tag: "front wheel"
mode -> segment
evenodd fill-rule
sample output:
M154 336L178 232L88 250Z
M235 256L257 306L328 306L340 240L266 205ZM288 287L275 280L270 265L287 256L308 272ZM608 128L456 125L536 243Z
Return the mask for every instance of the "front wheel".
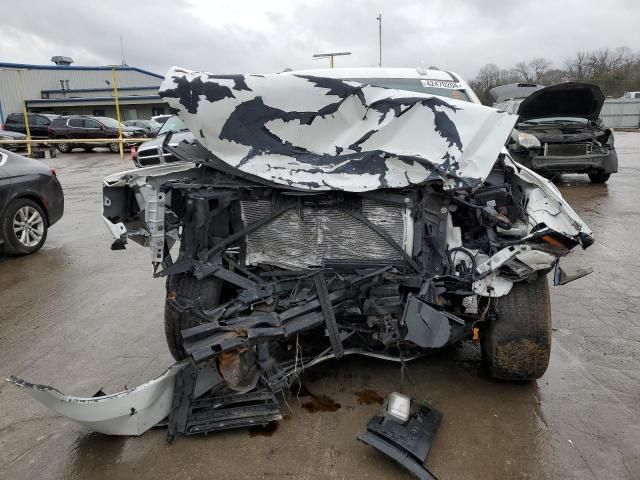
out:
M116 143L110 143L108 146L109 150L113 153L119 153L119 143L115 142Z
M495 315L491 315L485 319L481 335L482 356L486 368L490 376L495 379L515 381L530 381L540 378L548 368L551 346L551 333L552 329L549 290L546 276L541 275L531 282L523 282L515 283L511 291L505 297L498 297Z
M590 173L588 175L590 179L591 183L606 183L609 179L611 174L609 173Z
M33 253L40 249L46 240L48 228L46 215L40 206L32 200L24 198L14 200L8 207L5 216L2 220L1 228L3 236L5 240L4 248L7 253L17 255L24 255Z
M223 280L212 277L208 277L201 280L190 274L168 275L166 284L167 296L165 302L165 315L164 319L166 340L171 354L178 362L188 357L182 343L181 331L201 324L201 320L189 310L181 312L174 304L191 305L196 308L209 309L216 307L220 301Z

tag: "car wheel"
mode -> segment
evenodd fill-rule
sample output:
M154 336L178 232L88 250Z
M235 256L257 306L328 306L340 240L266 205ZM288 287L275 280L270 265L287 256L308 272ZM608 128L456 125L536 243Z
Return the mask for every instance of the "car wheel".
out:
M116 143L110 143L108 146L109 150L113 153L119 153L119 145L116 141Z
M588 175L590 179L591 183L606 183L609 179L611 174L609 173L590 173Z
M2 221L2 231L5 241L4 248L7 253L18 255L24 255L33 253L40 249L46 240L48 227L46 215L40 206L35 202L29 199L24 198L14 200L8 207L4 218Z
M58 143L56 146L59 152L63 153L67 153L71 151L72 149L72 145L69 143Z
M223 283L221 279L210 277L199 280L191 274L178 274L168 276L166 284L167 296L165 302L165 315L164 320L167 345L174 359L179 361L189 357L182 345L181 331L187 328L193 327L203 323L191 310L181 311L177 308L176 303L183 305L194 305L204 309L211 309L219 304Z
M489 374L493 379L516 381L529 381L540 378L546 371L549 363L551 344L551 315L549 289L546 276L540 275L532 282L523 282L515 283L511 291L505 296L498 298L495 315L490 315L484 322L481 334L482 358Z

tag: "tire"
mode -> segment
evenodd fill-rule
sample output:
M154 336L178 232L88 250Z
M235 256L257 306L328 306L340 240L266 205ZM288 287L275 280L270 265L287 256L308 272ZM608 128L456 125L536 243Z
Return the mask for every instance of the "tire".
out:
M592 183L606 183L609 179L611 174L609 173L590 173L588 175L591 182Z
M181 330L199 325L201 321L189 311L180 313L169 299L180 297L196 302L203 308L208 309L213 308L219 304L223 281L217 278L209 277L198 281L192 274L179 274L169 276L166 283L167 295L165 302L165 334L168 347L174 359L179 361L189 357L182 345Z
M25 198L13 200L8 207L5 215L1 222L2 234L5 240L4 249L8 254L19 255L24 255L31 254L39 250L46 240L48 229L48 223L47 218L42 208L35 201Z
M73 148L72 144L68 143L58 143L56 146L59 152L63 153L67 153L71 152Z
M113 153L119 153L119 145L116 141L116 143L112 143L108 144L108 146L109 150Z
M496 307L497 314L486 320L481 335L482 357L488 373L494 379L514 381L530 381L540 378L546 371L549 363L552 331L549 289L546 276L540 275L532 282L515 283L509 294L499 298Z

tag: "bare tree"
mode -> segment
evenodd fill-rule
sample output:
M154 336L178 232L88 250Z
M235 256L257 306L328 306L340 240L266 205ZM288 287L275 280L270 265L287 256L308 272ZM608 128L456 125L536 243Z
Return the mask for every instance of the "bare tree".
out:
M612 59L611 51L607 48L601 49L590 52L588 58L588 64L590 69L591 77L595 79L604 78L610 70Z
M549 70L552 64L552 62L545 58L541 57L538 57L531 60L528 65L529 70L531 73L531 81L535 83L542 83L542 80Z
M514 70L518 76L520 81L527 82L531 82L533 81L532 77L532 73L529 66L526 62L520 62L515 65Z
M621 95L626 91L640 91L640 52L635 52L625 46L614 49L604 48L592 51L579 51L572 57L566 59L562 69L552 68L552 63L548 59L541 57L534 58L529 61L518 62L512 69L500 69L496 64L488 64L483 67L471 84L479 97L484 103L490 104L491 100L489 90L495 86L519 82L538 83L546 85L550 85L568 81L575 81L592 83L598 85L606 95L612 96Z
M564 82L569 80L569 75L568 77L567 71L560 69L549 69L538 79L537 83L548 86L549 85L553 85Z
M582 81L590 77L589 56L589 52L578 51L573 58L565 60L565 68L568 79L576 81Z

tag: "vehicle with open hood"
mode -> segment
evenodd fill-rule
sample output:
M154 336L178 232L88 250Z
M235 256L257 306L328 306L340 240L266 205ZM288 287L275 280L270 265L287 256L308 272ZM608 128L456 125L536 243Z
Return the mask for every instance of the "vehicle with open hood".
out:
M613 131L601 125L599 117L604 101L604 96L597 85L569 82L547 87L526 84L520 89L520 84L497 87L491 91L496 103L494 107L518 114L519 118L508 145L510 151L515 160L549 178L564 173L586 173L593 183L605 183L612 173L617 172L618 162L615 148ZM510 91L511 98L503 98L506 91Z

